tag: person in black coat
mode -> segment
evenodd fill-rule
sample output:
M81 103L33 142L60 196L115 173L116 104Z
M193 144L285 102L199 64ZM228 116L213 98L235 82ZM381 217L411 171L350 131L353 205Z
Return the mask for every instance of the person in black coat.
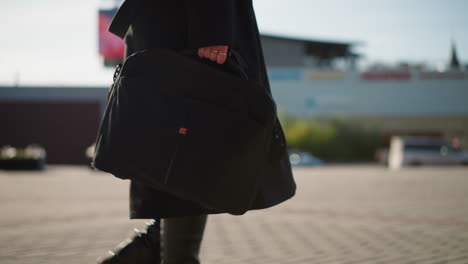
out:
M110 26L109 31L124 39L126 44L125 59L135 52L156 47L176 50L181 50L189 48L196 49L201 59L208 59L223 64L228 58L229 50L236 50L248 65L247 72L249 79L256 81L265 88L265 93L271 94L259 32L253 7L252 0L126 0L119 9ZM225 213L207 208L193 201L185 200L131 179L130 190L130 219L155 219L148 226L146 233L140 233L129 243L117 249L107 258L99 263L160 263L160 223L163 218L162 254L165 264L174 263L199 263L198 253L208 214ZM250 209L264 209L278 204L294 196L296 191L296 185L294 181L285 138L280 122L277 120L274 128L267 167L259 182L257 193Z

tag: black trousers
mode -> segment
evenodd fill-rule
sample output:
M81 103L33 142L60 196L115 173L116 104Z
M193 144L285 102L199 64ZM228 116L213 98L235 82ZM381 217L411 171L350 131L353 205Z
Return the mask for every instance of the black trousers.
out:
M207 215L200 215L198 216L177 217L169 218L164 218L161 222L156 219L156 223L162 223L161 234L162 241L161 246L162 252L161 252L163 264L200 264L199 254L207 219Z

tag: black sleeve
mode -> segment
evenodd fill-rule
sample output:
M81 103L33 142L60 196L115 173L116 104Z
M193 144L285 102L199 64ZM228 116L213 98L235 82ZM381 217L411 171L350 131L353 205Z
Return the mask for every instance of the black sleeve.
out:
M196 48L217 45L227 45L232 46L234 38L233 34L234 20L234 16L235 0L185 0L185 9L187 15L188 43L189 48Z

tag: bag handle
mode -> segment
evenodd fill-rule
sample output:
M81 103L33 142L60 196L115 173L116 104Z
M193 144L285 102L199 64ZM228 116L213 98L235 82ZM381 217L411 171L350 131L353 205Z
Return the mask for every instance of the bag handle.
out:
M240 53L230 47L228 50L227 58L224 64L222 64L222 67L226 67L227 70L236 74L245 80L249 80L247 72L248 65L240 54ZM115 88L116 81L119 76L122 69L124 63L119 63L116 67L113 76L113 83L108 93L108 101ZM183 55L197 59L201 59L198 55L198 48L188 48L178 51L178 53ZM203 57L204 63L213 63L218 64L204 58Z
M221 64L229 70L227 71L233 72L237 74L242 78L246 80L249 80L247 72L248 65L247 64L240 54L240 53L230 47L229 46L227 54L227 58L224 64ZM181 50L177 53L191 57L195 57L198 59L200 59L198 55L198 48L187 48L182 50ZM203 60L207 60L204 57Z

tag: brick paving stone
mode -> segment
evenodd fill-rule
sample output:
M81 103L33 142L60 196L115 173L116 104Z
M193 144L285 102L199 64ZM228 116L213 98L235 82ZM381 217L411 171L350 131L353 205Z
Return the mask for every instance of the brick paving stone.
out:
M406 168L399 171L390 171L378 165L334 165L314 168L294 168L294 174L298 187L297 195L293 199L274 207L263 210L250 211L241 216L222 214L209 216L200 256L203 264L265 263L382 264L443 263L468 264L468 167L428 167ZM144 229L146 220L128 220L128 181L123 181L105 173L93 171L84 166L49 165L46 172L16 172L0 171L0 264L66 263L71 264L95 263L98 258L133 234L133 228Z

